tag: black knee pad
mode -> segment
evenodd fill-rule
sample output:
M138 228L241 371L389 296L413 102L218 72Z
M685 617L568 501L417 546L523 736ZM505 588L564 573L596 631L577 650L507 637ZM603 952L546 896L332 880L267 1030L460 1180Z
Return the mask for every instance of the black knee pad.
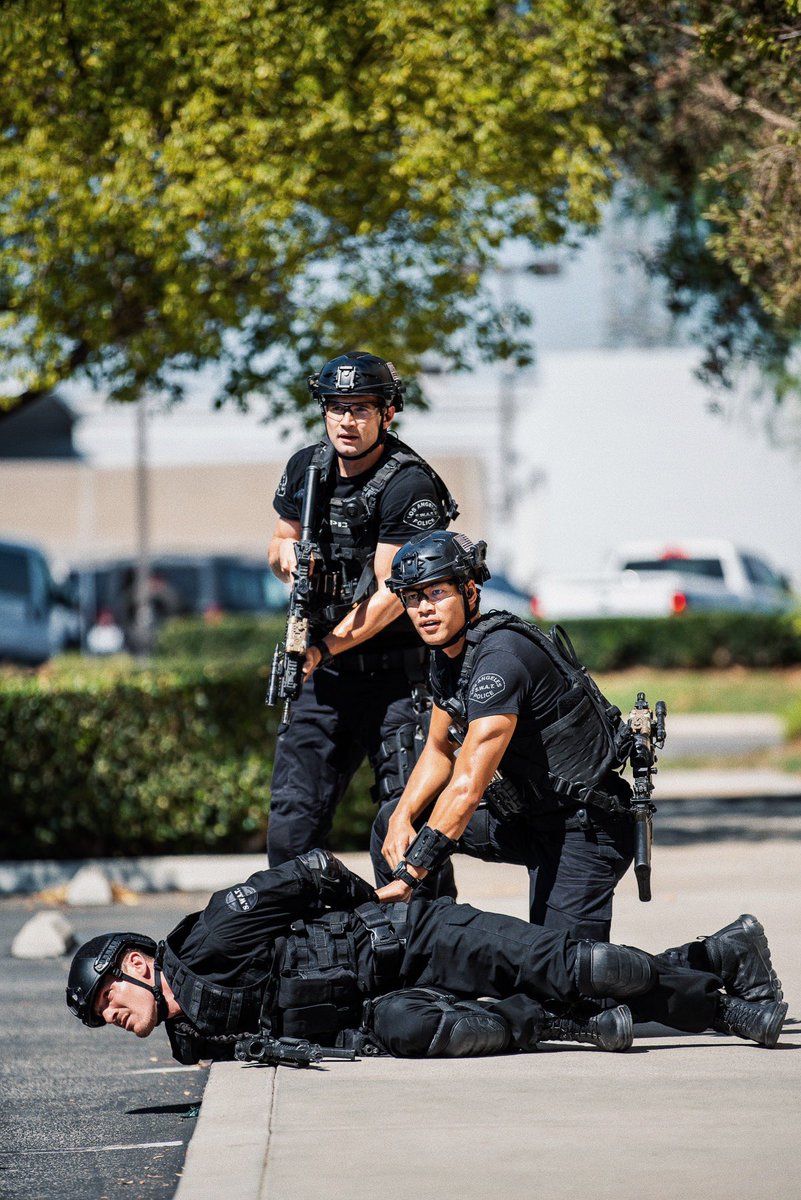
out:
M401 1057L463 1057L493 1054L505 1050L510 1040L510 1026L499 1014L489 1012L476 1002L458 999L435 988L412 988L392 992L368 1003L364 1024L376 1041L390 1054Z
M656 979L656 971L650 957L644 952L636 948L600 942L580 942L576 962L576 980L580 991L584 996L622 998L643 994L650 990Z

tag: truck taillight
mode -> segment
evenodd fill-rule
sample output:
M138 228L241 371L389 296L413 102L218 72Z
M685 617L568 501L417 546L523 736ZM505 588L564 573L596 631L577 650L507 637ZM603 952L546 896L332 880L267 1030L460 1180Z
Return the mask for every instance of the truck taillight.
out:
M682 592L678 591L673 594L672 601L672 613L677 614L684 612L687 608L687 596Z

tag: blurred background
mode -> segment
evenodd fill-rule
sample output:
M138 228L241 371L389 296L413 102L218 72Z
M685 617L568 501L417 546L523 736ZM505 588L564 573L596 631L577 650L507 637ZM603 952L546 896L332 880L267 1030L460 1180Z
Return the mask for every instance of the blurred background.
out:
M565 619L580 654L624 711L642 686L693 730L717 714L764 717L760 736L730 721L726 737L672 739L674 765L718 755L713 765L773 770L782 787L801 770L801 380L799 376L801 189L797 150L801 47L793 5L598 4L489 6L393 6L150 2L131 8L96 0L79 6L8 4L0 45L0 399L0 794L10 815L7 844L14 859L263 846L276 718L263 704L267 665L282 630L287 593L266 568L274 492L288 456L320 431L306 388L307 374L344 349L366 349L392 359L410 387L396 430L445 477L461 508L458 529L488 542L492 576L482 601L544 623ZM361 848L373 811L361 775L333 833L339 848Z

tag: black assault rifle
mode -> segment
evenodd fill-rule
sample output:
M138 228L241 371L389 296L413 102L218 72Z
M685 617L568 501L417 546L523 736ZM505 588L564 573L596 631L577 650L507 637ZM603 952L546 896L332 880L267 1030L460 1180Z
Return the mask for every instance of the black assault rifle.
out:
M643 692L638 692L635 705L628 716L628 724L633 738L630 757L633 773L633 790L632 807L635 824L635 845L634 866L640 901L646 902L651 900L651 854L653 831L653 815L657 810L651 799L653 788L653 775L657 773L655 747L661 750L665 742L667 709L664 701L658 701L652 713Z
M295 544L296 566L293 572L293 584L290 594L284 642L275 646L265 704L273 706L280 700L283 704L282 723L288 724L291 714L291 703L299 698L303 683L303 667L310 640L309 621L312 591L312 559L316 547L313 538L313 526L317 495L322 469L321 463L312 462L305 472L300 541Z
M356 1059L356 1050L324 1047L304 1039L284 1037L277 1038L265 1033L257 1035L245 1035L239 1038L235 1045L235 1060L242 1062L253 1062L265 1065L276 1065L283 1064L301 1067L305 1067L325 1059L334 1059L352 1061Z

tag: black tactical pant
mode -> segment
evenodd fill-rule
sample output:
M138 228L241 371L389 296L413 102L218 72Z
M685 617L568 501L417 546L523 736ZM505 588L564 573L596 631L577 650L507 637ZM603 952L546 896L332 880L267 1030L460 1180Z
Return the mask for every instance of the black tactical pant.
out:
M444 899L426 903L411 902L406 947L401 966L401 986L433 986L467 997L504 998L522 994L544 1004L577 1004L582 1001L576 979L576 959L580 940L564 932L535 926L510 916L485 912ZM636 1021L655 1021L686 1032L699 1032L710 1027L715 1016L721 980L708 972L685 967L658 956L650 956L656 971L655 982L646 993L625 999Z
M614 890L633 860L634 838L633 823L626 817L610 818L600 812L588 829L566 830L563 824L555 829L534 829L523 819L500 821L484 807L475 812L458 844L459 851L486 861L520 864L528 868L530 921L545 928L570 932L575 937L609 941ZM381 853L389 819L397 805L397 800L382 807L375 820L371 835L371 856L378 886L391 880L391 872Z
M319 667L303 688L299 700L292 705L290 724L279 728L273 769L267 847L270 867L277 866L313 848L326 845L336 808L363 759L368 757L375 775L373 798L379 804L399 797L423 744L423 738L412 739L416 721L411 696L412 687L406 670L400 665L361 671L335 667ZM397 746L399 734L406 746Z

